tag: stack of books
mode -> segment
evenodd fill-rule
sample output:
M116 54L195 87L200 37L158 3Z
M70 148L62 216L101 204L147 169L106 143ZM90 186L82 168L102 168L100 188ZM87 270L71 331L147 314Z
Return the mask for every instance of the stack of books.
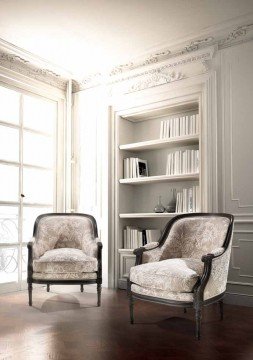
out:
M170 153L169 152L167 161L166 174L169 175L187 174L194 173L198 173L199 171L199 150L179 150L172 153Z
M181 192L180 190L177 194L176 201L176 213L184 213L199 212L200 210L200 197L199 186L194 186L190 188L183 188Z
M160 239L161 231L158 229L140 229L132 226L128 226L124 229L123 234L123 247L126 249L133 249L138 248L147 244L148 243L152 242L156 242Z
M148 161L137 158L132 157L130 158L125 158L124 161L124 178L126 179L131 178L135 178L139 177L148 176L148 173L147 162Z
M199 115L197 114L193 114L195 115L170 118L171 119L161 121L160 132L160 139L164 139L182 136L199 134Z

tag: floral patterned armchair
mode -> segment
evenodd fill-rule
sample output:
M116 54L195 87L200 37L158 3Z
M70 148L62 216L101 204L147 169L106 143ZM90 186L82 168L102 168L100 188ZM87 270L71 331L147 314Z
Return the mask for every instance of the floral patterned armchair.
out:
M82 292L84 284L89 284L96 283L98 296L97 305L100 306L101 300L102 268L102 243L97 240L97 227L96 220L90 215L82 214L54 213L40 215L35 222L33 236L33 241L28 243L28 276L27 280L28 284L29 301L29 305L32 306L32 283L47 284L47 292L50 288L50 284L80 284Z
M130 302L130 321L134 323L133 312L134 299L141 299L164 304L184 307L185 311L187 307L194 307L196 315L196 337L200 339L200 327L202 306L218 301L220 305L221 319L223 315L223 304L222 299L225 293L231 249L231 241L233 225L233 216L228 214L195 213L176 216L167 224L158 243L150 243L134 251L136 258L136 266L131 268L128 283L128 291Z

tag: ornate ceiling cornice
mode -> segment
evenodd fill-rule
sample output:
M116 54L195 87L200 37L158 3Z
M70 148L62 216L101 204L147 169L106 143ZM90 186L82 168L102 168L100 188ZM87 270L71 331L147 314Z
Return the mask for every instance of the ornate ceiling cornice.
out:
M196 39L173 46L171 49L167 49L150 55L145 58L134 61L114 67L107 73L103 73L97 72L86 77L80 82L75 84L74 91L84 90L102 84L116 84L123 81L130 80L139 76L141 76L145 73L145 69L151 65L155 65L166 60L170 60L201 49L211 46L215 46L219 49L221 49L251 40L253 37L253 23L249 23L249 24L238 26L231 30L223 31L225 30L220 31L214 35L206 36L202 38ZM161 69L157 68L153 73L152 77L156 76L160 78L161 73ZM139 86L133 86L133 89L139 89ZM167 79L171 79L169 75Z
M44 83L65 91L66 89L68 80L73 79L73 92L91 88L103 84L111 87L123 82L129 82L129 86L127 92L137 91L144 88L153 86L154 83L160 84L179 80L187 76L180 70L173 70L178 66L200 60L206 66L207 59L196 59L194 53L199 50L214 46L218 49L222 49L243 42L253 39L253 21L249 23L225 30L220 30L213 34L206 35L202 37L193 39L153 53L121 65L115 66L106 73L98 72L94 74L90 74L80 81L74 80L72 74L49 62L4 41L0 40L0 67L11 70L17 73ZM188 57L189 53L193 56Z
M71 74L67 71L52 63L20 48L0 39L0 67L7 69L32 79L37 80L46 84L52 86L61 90L65 91L67 87L67 83L71 78Z

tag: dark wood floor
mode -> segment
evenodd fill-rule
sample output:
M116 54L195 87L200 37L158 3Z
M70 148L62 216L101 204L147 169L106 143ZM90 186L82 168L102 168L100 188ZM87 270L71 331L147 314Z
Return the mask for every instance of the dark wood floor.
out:
M50 294L46 293L45 289L34 290L34 306L30 309L27 304L27 293L23 292L0 295L0 359L35 360L77 360L101 360L128 359L149 360L154 359L195 360L253 360L253 308L225 305L225 317L223 322L219 321L219 314L217 305L212 305L205 309L203 320L202 340L198 342L194 338L194 319L193 310L189 310L185 315L181 309L141 302L136 303L136 325L129 325L128 304L125 291L103 290L102 307L97 309L95 290L89 286L83 294L75 292L65 294L58 291L56 286Z

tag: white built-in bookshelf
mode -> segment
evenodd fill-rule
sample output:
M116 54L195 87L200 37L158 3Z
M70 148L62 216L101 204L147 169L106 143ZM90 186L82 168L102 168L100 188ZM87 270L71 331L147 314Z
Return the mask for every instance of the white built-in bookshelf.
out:
M134 114L127 115L123 114L115 119L115 184L114 188L115 208L115 216L114 220L115 228L115 241L119 258L119 286L122 287L122 279L126 274L126 268L134 264L134 259L130 245L142 245L141 232L148 230L145 234L151 234L149 237L153 242L167 222L174 216L183 212L201 211L201 158L201 116L198 101L196 100L190 102L168 106L167 108L149 110ZM167 212L157 213L153 211L160 195L164 208L172 200L172 188L176 194L177 202L177 213L171 213ZM147 163L147 176L140 176L139 165L138 161Z

